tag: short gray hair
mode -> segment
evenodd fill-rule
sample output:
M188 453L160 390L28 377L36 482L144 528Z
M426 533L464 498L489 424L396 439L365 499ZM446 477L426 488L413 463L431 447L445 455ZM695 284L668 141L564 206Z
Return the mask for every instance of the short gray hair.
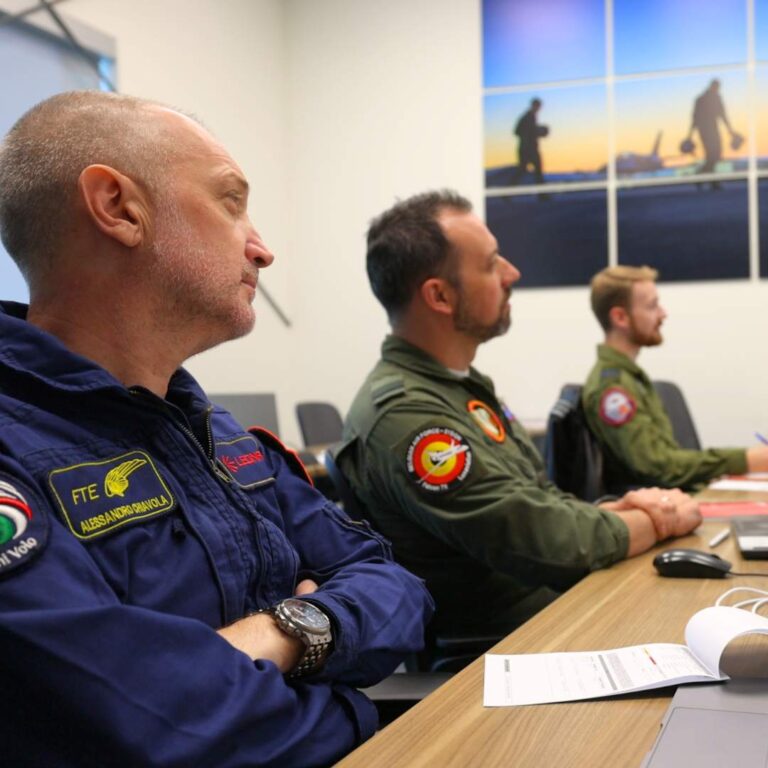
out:
M151 198L155 201L174 149L164 132L161 121L150 119L150 107L163 107L159 103L128 96L96 91L76 91L58 94L38 104L21 117L8 133L0 149L0 237L30 286L44 275L73 215L79 176L91 164L107 164L146 188Z

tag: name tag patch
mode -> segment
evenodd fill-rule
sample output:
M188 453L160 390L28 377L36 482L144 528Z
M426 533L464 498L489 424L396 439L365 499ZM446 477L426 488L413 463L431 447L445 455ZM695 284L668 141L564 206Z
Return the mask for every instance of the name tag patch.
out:
M49 484L70 530L78 539L89 539L109 533L126 525L151 518L169 511L176 506L176 501L160 475L149 455L141 451L133 451L108 460L81 463L69 467L53 470L49 475Z
M225 469L231 478L242 488L251 488L270 483L274 478L265 461L265 454L262 447L256 439L249 435L240 437L230 441L221 441L216 443L216 453L218 461Z

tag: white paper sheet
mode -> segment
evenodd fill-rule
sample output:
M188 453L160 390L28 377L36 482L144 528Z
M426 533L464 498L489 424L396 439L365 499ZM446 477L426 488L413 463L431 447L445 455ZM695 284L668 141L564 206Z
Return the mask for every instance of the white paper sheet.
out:
M738 636L751 633L768 633L768 619L738 608L726 607L709 607L695 614L686 627L686 645L656 643L595 652L553 653L485 656L484 706L512 706L580 700L614 695L677 684L725 680L719 669L722 652L731 640Z
M708 488L712 490L751 491L756 491L761 492L768 491L768 473L753 473L743 476L726 476L709 484Z

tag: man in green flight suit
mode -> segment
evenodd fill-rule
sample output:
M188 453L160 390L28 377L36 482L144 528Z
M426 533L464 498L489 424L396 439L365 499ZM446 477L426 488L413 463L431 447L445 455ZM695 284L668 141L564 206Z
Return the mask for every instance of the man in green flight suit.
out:
M648 549L661 539L688 533L701 522L697 504L680 491L640 490L597 507L562 492L546 480L541 458L522 427L497 399L492 381L470 366L479 344L506 332L510 324L510 294L521 273L499 254L496 241L465 199L448 191L427 193L402 201L373 221L368 233L367 268L372 290L387 312L393 333L383 342L382 356L356 396L345 423L344 444L336 459L375 525L392 541L396 559L425 580L438 606L432 630L439 634L506 634L587 573Z
M659 303L656 285L657 271L648 267L615 266L607 268L596 274L591 281L591 302L593 311L605 333L605 342L598 346L598 359L587 380L582 395L583 404L589 427L600 443L604 454L604 480L609 491L616 492L640 485L651 484L667 487L676 486L691 489L725 473L742 473L746 471L768 471L768 446L762 445L749 448L692 450L682 449L675 439L669 418L648 376L636 361L641 348L659 345L663 340L660 328L667 314Z

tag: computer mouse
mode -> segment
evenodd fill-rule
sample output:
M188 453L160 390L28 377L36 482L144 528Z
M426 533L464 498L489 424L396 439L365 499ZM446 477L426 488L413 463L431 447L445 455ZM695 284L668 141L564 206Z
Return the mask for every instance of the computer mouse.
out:
M653 565L661 576L668 577L693 578L724 578L732 567L732 563L712 553L693 549L671 549L660 553L653 559Z

